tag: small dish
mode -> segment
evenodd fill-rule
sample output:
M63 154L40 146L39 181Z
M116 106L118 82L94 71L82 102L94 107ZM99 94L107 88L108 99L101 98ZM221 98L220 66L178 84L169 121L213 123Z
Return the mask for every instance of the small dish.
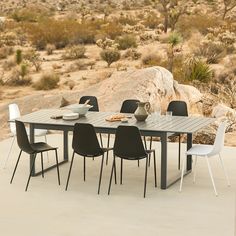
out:
M79 118L79 114L77 113L66 113L68 114L64 114L62 118L64 119L62 120L75 120Z

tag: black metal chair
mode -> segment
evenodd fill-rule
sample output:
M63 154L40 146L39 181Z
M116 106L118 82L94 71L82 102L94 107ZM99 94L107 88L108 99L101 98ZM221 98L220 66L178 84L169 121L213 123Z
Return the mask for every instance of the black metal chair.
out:
M30 168L30 172L26 186L25 191L27 191L31 176L32 176L33 171L37 154L40 153L41 157L42 177L44 177L43 158L43 152L54 150L56 155L56 160L58 179L58 183L60 186L60 177L58 159L57 148L49 146L47 143L41 142L34 143L30 144L28 138L24 123L21 122L16 120L15 122L16 124L16 131L17 141L18 145L21 150L16 163L13 173L10 183L12 183L18 164L21 156L22 152L33 155L33 159L32 164Z
M71 163L69 171L65 190L67 190L71 173L73 163L75 154L77 154L84 157L84 169L83 167L84 180L85 182L86 176L86 157L90 157L92 158L102 156L100 171L99 183L98 188L98 194L100 193L100 189L102 176L104 157L105 152L109 151L107 150L112 150L112 148L101 148L99 144L95 130L93 126L93 125L85 123L83 124L76 123L74 127L72 144L73 152Z
M126 99L128 100L124 100L121 107L120 112L121 113L134 113L136 110L138 106L138 104L136 103L140 102L139 100L135 99ZM108 134L107 147L109 147L110 143L110 134ZM108 152L107 154L106 161L106 166L108 163Z
M123 160L139 160L147 158L146 159L145 175L144 186L144 199L146 195L146 193L147 173L148 165L148 160L153 152L154 166L154 171L155 187L157 187L156 168L156 159L155 150L145 150L142 140L141 135L138 128L134 126L120 126L117 128L114 146L113 150L114 154L114 158L111 173L108 191L108 196L110 193L113 174L113 171L115 171L116 165L116 157L122 158L121 159L120 180L120 184L122 184L123 178Z
M88 110L90 111L99 112L99 107L97 97L93 96L82 96L79 101L79 104L84 104L88 99L89 101L89 103L88 104L92 106L94 106ZM99 133L100 141L102 148L103 146L103 142L101 133Z
M167 111L171 111L173 116L188 116L188 111L186 102L182 101L175 100L177 101L171 101L168 106ZM181 148L181 134L176 133L174 134L169 135L173 137L176 136L180 137L179 138L179 142L178 155L178 169L180 169L180 164Z
M97 111L99 111L99 107L97 98L94 96L82 96L79 101L79 104L84 104L88 99L89 101L89 103L88 104L92 106L94 106L88 110L93 111L99 112Z

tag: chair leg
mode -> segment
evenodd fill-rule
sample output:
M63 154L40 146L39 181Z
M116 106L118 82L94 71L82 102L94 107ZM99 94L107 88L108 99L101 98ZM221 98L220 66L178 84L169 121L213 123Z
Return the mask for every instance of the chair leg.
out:
M65 191L67 191L70 177L73 163L75 154L75 152L73 152L72 158L69 171L66 185Z
M197 154L195 157L194 166L193 173L194 171L194 176L193 183L197 182L196 181L196 177L197 167L196 169L197 165Z
M103 146L103 142L101 133L99 133L100 140L101 146L102 148Z
M116 165L116 161L114 161L114 174L115 184L117 184L117 176Z
M148 156L146 159L145 173L144 187L144 199L146 196L146 192L147 178L148 164Z
M230 186L230 183L226 169L222 158L220 153L219 156L221 163L224 173L225 177L227 181L227 185Z
M156 155L154 150L153 154L154 164L154 173L155 183L155 187L157 187L157 177L156 164Z
M25 191L27 191L30 180L32 175L35 164L36 157L37 153L36 155L35 153L34 158L31 168L30 172L26 186Z
M151 151L152 147L153 137L151 135L150 140L150 144L149 148Z
M49 164L49 153L47 151L47 161ZM47 136L45 134L45 141L47 144Z
M145 149L147 149L147 147L146 136L143 136Z
M182 163L181 177L180 185L179 190L180 193L182 190L183 181L184 173L186 159L187 158L183 158Z
M110 142L110 134L108 134L107 148L109 148ZM109 151L107 151L106 162L106 166L108 163L108 161Z
M86 158L84 155L84 159L83 164L84 162L83 169L83 177L85 182L86 178Z
M16 170L21 156L22 152L22 149L20 152L15 166L12 177L10 181L10 185L12 183Z
M100 189L102 176L103 169L104 155L103 153L101 164L100 175L99 180L98 191L98 195L100 193Z
M180 163L181 159L180 161L181 155L181 135L179 135L179 143L178 156L178 168L180 171Z
M120 168L121 166L120 173L120 183L122 186L123 182L123 160L121 157L121 163Z
M110 178L108 192L108 196L110 193L112 181L113 173L115 166L115 156L114 154L114 158L112 166Z
M211 167L207 156L205 156L205 157L207 164L210 176L214 190L216 196L218 196L218 194L216 190L215 184L212 173Z
M16 136L14 136L12 140L10 148L6 159L5 160L4 167L3 168L5 169L10 156L13 146Z
M43 159L43 153L41 151L41 161L42 175L43 179L44 177L44 172Z
M138 168L140 165L140 161L138 159Z
M58 155L57 149L55 149L56 162L57 168L58 182L59 186L60 184L60 175L59 168Z

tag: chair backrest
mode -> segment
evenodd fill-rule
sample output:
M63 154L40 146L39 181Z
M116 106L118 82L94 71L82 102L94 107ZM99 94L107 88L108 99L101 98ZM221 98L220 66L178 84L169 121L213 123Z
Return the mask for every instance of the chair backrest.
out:
M34 151L31 146L29 142L27 133L25 127L24 123L16 120L15 122L16 126L16 130L17 142L20 149L25 152L29 154L33 153Z
M120 112L121 113L134 113L136 110L138 106L138 102L140 102L139 100L135 99L127 99L129 100L124 100L121 107Z
M146 157L147 155L146 151L145 151L140 132L138 128L134 126L119 126L117 129L115 138L114 147L114 154L119 157L126 159L133 160L135 160Z
M214 142L213 149L211 153L211 155L213 155L217 154L221 152L224 146L225 132L227 124L227 121L225 121L221 123L220 124L218 128L216 133L216 137Z
M88 100L90 100L88 104L92 106L94 106L88 110L92 111L96 111L98 112L99 110L98 101L96 97L94 96L82 96L80 99L79 104L83 104Z
M86 123L76 123L74 127L73 136L72 147L75 152L80 155L85 156L98 156L102 154L103 152L99 144L95 130L93 126L93 125Z
M182 101L177 101L178 100L174 101L171 101L168 106L167 111L172 111L172 115L175 116L188 116L188 111L186 102Z
M8 109L9 107L9 119L12 120L19 118L21 116L19 108L17 104L13 103L14 104L9 104ZM10 122L10 129L13 134L15 134L16 130L16 126L14 122Z

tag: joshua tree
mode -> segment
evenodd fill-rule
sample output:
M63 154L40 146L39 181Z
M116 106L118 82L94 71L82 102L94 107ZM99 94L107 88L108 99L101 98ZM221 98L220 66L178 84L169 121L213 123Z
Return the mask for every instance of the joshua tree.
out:
M167 32L169 26L170 26L172 31L175 29L175 26L179 19L181 15L187 13L187 5L188 1L184 0L154 0L155 3L159 3L161 5L162 9L162 13L164 17L164 32Z
M224 20L228 12L229 12L235 8L236 6L236 0L223 0L224 7L223 18L222 16L223 20Z
M169 71L172 72L173 68L175 53L175 47L181 43L182 42L182 38L178 33L174 32L169 36L168 42L169 40L170 47L168 53L169 60L168 67Z

